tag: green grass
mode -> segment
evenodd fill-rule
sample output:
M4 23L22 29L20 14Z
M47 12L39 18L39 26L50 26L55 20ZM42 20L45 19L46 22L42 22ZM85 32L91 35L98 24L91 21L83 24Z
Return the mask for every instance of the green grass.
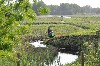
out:
M75 35L95 35L97 30L99 30L100 28L100 21L99 17L76 17L68 18L64 18L64 22L63 20L62 22L60 17L36 17L38 18L34 21L30 22L31 23L29 27L26 22L26 26L24 22L23 23L21 27L19 26L17 26L24 29L21 30L24 34L24 30L27 30L29 34L19 36L22 37L23 40L27 40L29 38L24 36L32 35L30 36L38 38L40 38L44 37L42 38L46 38L48 37L47 34L47 30L49 26L52 26L52 30L53 30L56 36L56 37L60 36L64 35L62 36ZM15 46L16 48L13 49L20 49L16 51L19 52L20 52L22 56L21 59L21 64L24 65L22 64L29 66L27 65L31 63L29 62L32 62L31 65L33 64L36 65L37 65L41 62L39 61L44 62L48 60L51 61L50 57L51 58L53 58L54 54L57 51L52 52L53 49L55 48L51 47L47 49L36 49L33 47L31 47L26 45L25 47L25 42L21 44L23 44L23 45L19 47L20 46ZM17 66L16 65L17 60L16 53L14 53L11 51L12 52L6 51L1 51L0 49L0 65L3 66L15 66L13 65ZM85 60L90 62L90 64L87 64L85 61L85 66L87 66L92 65L92 61L91 60L99 61L98 60L99 58L98 57L99 55L100 56L99 50L98 52L98 56L97 55L96 57L91 54L87 56L86 54L86 58L89 58ZM79 60L80 62L79 58L75 63L68 64L68 66L80 66ZM94 64L94 66L95 66L99 64ZM21 33L19 30L19 34L21 34ZM32 60L34 59L34 64ZM88 27L88 29L86 28L83 27ZM51 55L51 52L53 53ZM28 50L27 48L28 47ZM91 51L92 53L92 50Z
M49 25L50 26L54 26L53 29L57 36L58 34L69 35L73 35L76 34L74 35L82 34L80 35L84 34L82 35L87 34L96 34L94 32L100 29L100 23L99 25L100 20L99 17L80 17L68 18L64 18L64 22L62 24L62 21L60 19L62 18L58 17L53 17L55 18L51 17L47 18L49 17L42 18L42 16L40 20L39 19L34 22L38 22L37 23L39 22L43 24L35 25L33 26L37 28L37 29L41 29L40 28L44 31L42 32L46 32L46 31ZM50 22L50 24L47 23ZM83 28L86 27L88 28ZM33 29L35 29L34 27Z
M61 35L65 36L70 35L94 35L96 34L96 30L97 32L100 28L100 19L99 19L100 17L75 17L68 19L70 18L66 19L68 18L65 19L64 17L64 22L60 21L60 17L58 21L52 18L47 19L49 18L47 17L48 18L43 18L43 21L41 17L41 21L38 21L38 20L34 23L38 22L37 23L39 22L41 24L36 25L32 25L35 26L31 29L35 30L33 29L37 30L37 33L43 33L45 34L41 34L43 35L47 34L46 35L48 34L44 32L48 31L47 30L48 26L55 26L51 28L53 29L52 30L55 32L56 36L60 36L58 35L62 36ZM99 60L100 58L99 55L100 57L99 50L97 50L97 54L94 55L93 53L94 53L93 49L94 51L93 47L89 47L88 43L87 45L86 43L87 47L85 51L85 60L84 65L87 66L93 66L91 65L95 66L99 66L100 64L98 63L100 60ZM81 61L80 57L77 59L78 60L70 64L65 65L67 66L80 66L81 64L80 59ZM93 62L95 61L96 63ZM57 16L56 18L58 18ZM87 28L84 28L85 27ZM87 50L88 49L90 50Z
M42 24L38 25L33 25L32 28L29 29L33 30L33 35L36 36L47 36L47 30L49 26L53 26L52 29L56 35L57 36L61 35L65 36L70 35L73 33L80 31L83 31L85 29L81 29L75 26L70 25L66 24L58 24L60 25L56 24L51 24L53 25L47 24Z
M34 21L32 26L29 28L34 31L33 32L34 36L38 35L43 36L47 36L47 30L48 26L53 26L52 29L56 35L56 36L63 35L65 36L70 35L86 35L89 34L87 35L91 34L95 34L96 31L100 29L100 26L99 21L100 23L99 19L100 21L99 17L78 17L68 18L64 18L64 22L60 20L62 19L59 17L38 17L36 21ZM39 23L35 25L34 23Z

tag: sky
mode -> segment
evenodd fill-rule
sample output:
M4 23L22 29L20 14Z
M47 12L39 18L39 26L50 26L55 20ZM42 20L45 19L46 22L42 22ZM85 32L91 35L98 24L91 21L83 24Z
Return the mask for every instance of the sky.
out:
M99 7L100 9L100 0L42 0L45 4L50 5L60 5L60 3L71 3L69 4L73 3L71 4L76 4L82 7L83 6L89 5L94 8L98 8ZM33 0L30 0L31 3ZM16 0L12 0L14 1Z
M99 7L100 9L100 0L42 0L45 4L49 5L53 4L51 5L60 5L60 3L71 3L76 4L82 7L82 6L89 5L94 8L95 8Z

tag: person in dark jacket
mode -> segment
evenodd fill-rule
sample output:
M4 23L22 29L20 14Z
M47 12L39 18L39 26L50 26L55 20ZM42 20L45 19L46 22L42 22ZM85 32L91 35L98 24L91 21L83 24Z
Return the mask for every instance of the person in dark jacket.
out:
M50 25L48 28L48 37L53 38L55 36L53 31L52 30Z

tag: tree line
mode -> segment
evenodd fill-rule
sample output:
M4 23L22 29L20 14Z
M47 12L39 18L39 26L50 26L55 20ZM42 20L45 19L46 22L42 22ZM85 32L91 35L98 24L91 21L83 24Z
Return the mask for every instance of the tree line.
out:
M76 4L62 3L59 5L47 5L42 1L41 1L37 4L33 4L32 10L33 9L39 16L39 14L37 10L38 8L43 7L47 7L49 12L48 14L51 15L89 15L100 14L100 8L92 8L92 7L88 5L81 7L80 6Z

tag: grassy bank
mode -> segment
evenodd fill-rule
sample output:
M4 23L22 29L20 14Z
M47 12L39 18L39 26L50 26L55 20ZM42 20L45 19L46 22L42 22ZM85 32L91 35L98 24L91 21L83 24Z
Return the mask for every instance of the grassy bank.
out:
M20 66L25 66L23 65L30 66L37 66L41 65L40 66L45 62L48 62L46 63L53 61L54 56L56 55L55 53L57 52L56 48L49 46L49 48L37 48L37 49L32 46L29 45L30 40L37 39L35 38L40 39L48 38L47 34L47 30L49 26L53 26L52 29L54 32L56 36L55 37L63 36L74 35L93 35L97 34L95 32L100 29L100 20L98 16L96 17L90 16L92 17L87 16L89 17L76 17L68 18L64 18L62 22L61 19L62 18L55 16L57 17L36 17L38 18L34 21L28 21L26 22L24 21L20 23L21 25L17 27L22 29L21 30L17 30L17 31L19 35L15 37L19 37L18 39L22 40L23 41L19 43L21 44L18 44L14 45L14 47L12 51L6 50L0 50L0 65L3 66L14 66L14 65L16 66L18 61L19 61L20 58L20 63L22 65ZM88 47L84 49L85 51L84 50L85 54L84 52L85 60L85 66L99 66L100 58L100 46L98 49L96 53L94 55L94 49L92 45L89 45L86 41L85 46L86 46ZM73 63L66 65L67 66L80 66L81 62L80 63L80 58L79 56L78 60ZM19 59L17 56L17 53L20 53L20 57ZM22 34L21 32L25 33L24 35L20 35ZM18 41L17 38L16 40Z

